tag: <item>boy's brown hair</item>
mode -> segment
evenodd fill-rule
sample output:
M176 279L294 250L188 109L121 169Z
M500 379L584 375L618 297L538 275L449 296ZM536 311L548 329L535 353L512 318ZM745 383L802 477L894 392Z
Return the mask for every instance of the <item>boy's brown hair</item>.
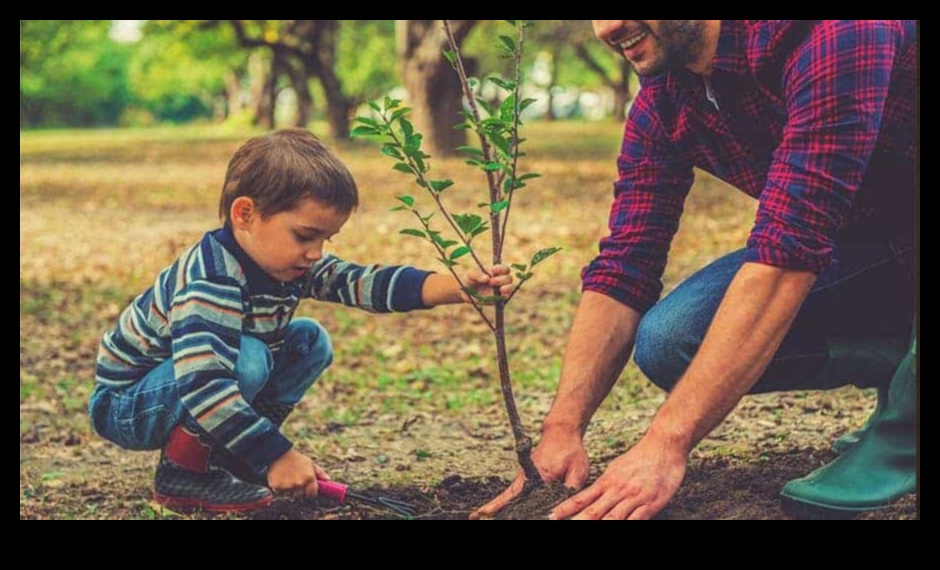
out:
M251 198L264 218L294 208L302 199L309 198L347 213L358 207L358 190L351 173L321 140L305 129L286 129L251 139L236 151L229 163L221 195L219 214L223 224L228 225L231 206L235 199L242 196Z

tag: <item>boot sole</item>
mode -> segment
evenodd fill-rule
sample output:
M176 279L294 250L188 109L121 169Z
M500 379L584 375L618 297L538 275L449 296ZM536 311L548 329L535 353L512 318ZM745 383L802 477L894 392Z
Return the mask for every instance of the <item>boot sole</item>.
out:
M160 505L172 509L197 509L209 512L221 513L242 512L259 509L269 505L273 502L274 496L265 497L249 503L227 504L210 503L198 498L188 497L175 497L167 496L154 492L153 497L155 502Z
M795 498L781 494L781 505L784 511L794 516L813 518L834 519L841 519L850 518L858 514L885 509L902 497L880 505L863 507L846 507L829 505Z

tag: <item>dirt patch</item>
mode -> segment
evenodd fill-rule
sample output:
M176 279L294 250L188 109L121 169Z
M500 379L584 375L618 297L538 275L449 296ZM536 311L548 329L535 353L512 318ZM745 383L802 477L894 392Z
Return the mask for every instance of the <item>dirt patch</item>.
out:
M562 484L555 482L534 489L523 497L519 497L510 503L495 516L495 520L547 520L551 509L573 495L575 491L569 489Z
M771 455L766 461L750 462L721 458L704 460L690 467L685 482L670 505L654 518L661 520L783 520L828 519L887 520L914 520L918 518L916 495L908 495L886 509L853 515L818 512L789 513L783 509L779 496L780 489L789 480L806 474L821 463L835 458L832 452L821 453L811 449L801 449ZM482 479L466 479L455 475L430 488L414 487L368 488L365 493L375 496L383 495L411 503L421 513L414 519L466 520L471 512L504 490L510 481L494 477ZM268 520L304 520L337 519L350 520L403 518L394 514L365 504L353 502L343 505L317 500L300 501L283 499L276 501L270 507L252 514L249 518ZM563 485L550 485L538 489L524 500L511 504L494 518L498 520L546 519L549 509L572 494Z

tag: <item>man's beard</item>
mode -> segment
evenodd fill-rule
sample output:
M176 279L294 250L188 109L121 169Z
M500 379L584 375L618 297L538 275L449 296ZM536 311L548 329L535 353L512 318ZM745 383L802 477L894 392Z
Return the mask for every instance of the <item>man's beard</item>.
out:
M668 67L683 66L695 61L699 56L704 45L705 21L699 20L661 20L659 28L653 39L658 43L656 56L644 69L637 69L637 74L646 76L658 74L664 72Z

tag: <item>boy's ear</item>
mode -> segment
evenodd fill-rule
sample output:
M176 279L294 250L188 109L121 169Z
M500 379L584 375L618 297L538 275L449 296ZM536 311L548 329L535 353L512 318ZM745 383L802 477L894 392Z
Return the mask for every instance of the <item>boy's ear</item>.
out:
M229 215L232 225L236 229L247 230L250 223L253 218L257 213L253 200L247 196L242 196L235 199L232 203Z

